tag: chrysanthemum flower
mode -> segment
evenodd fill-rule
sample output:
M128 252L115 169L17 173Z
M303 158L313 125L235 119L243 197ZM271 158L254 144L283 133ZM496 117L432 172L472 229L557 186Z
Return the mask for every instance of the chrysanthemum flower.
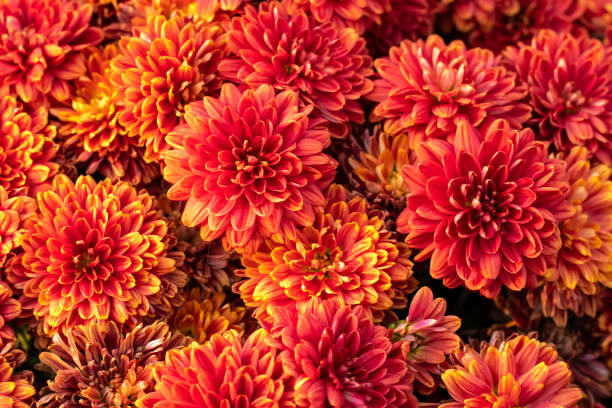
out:
M145 159L150 162L159 160L162 154L168 147L164 139L167 134L175 128L184 112L185 105L210 93L220 86L221 81L217 73L218 62L225 55L225 41L221 38L222 30L218 25L208 24L177 13L168 19L159 15L151 15L147 21L147 26L138 31L139 35L123 38L119 43L119 54L111 63L110 81L122 97L123 106L118 115L119 122L133 136L138 135L146 147Z
M11 343L15 341L15 334L12 328L7 323L20 316L22 310L20 302L12 297L13 293L10 287L4 282L0 281L0 349L6 344Z
M271 407L288 408L293 407L293 394L289 380L284 372L276 350L267 345L265 340L269 333L261 329L251 334L244 344L237 333L231 330L222 335L216 334L207 343L169 352L166 356L165 364L157 365L154 370L155 390L136 404L140 408L174 408L197 407L205 408L228 407L259 407L266 408Z
M22 303L25 309L32 309L35 317L40 320L45 334L51 336L59 329L69 332L74 325L90 321L111 320L121 323L135 324L137 318L148 315L168 315L178 289L186 285L187 277L182 271L175 269L175 261L167 256L167 226L155 209L154 199L144 191L138 192L126 182L111 183L108 179L97 184L90 176L81 177L74 183L62 174L54 179L53 190L38 195L39 214L26 221L26 234L22 245L24 253L14 259L8 271L10 279L18 289L23 289Z
M404 357L409 369L420 384L416 385L422 393L432 392L439 381L439 375L449 366L445 364L448 356L458 350L461 340L455 333L461 325L461 320L456 316L446 314L446 301L442 298L434 298L431 290L425 286L416 293L411 302L407 318L394 328L395 338L399 337ZM432 374L436 376L435 380Z
M558 354L552 346L522 335L509 338L498 345L482 344L480 352L468 346L459 354L459 361L455 368L449 369L442 375L442 379L450 395L455 402L443 403L439 408L488 407L518 407L531 408L546 407L573 408L584 395L580 389L570 385L571 373L566 363L559 360Z
M416 407L417 403L412 393L412 378L402 357L400 343L391 343L389 329L372 324L372 317L365 308L344 306L337 299L311 303L302 313L289 309L278 309L278 319L271 332L283 350L280 356L285 373L295 378L295 402L297 407L322 407L347 408L368 407L375 408Z
M167 142L174 148L165 154L164 178L174 185L168 190L168 197L173 200L187 201L182 219L187 226L200 228L202 238L207 241L223 236L232 248L254 244L258 238L280 233L291 236L295 234L296 226L312 224L315 211L322 208L325 199L322 192L331 182L335 174L336 161L321 152L330 142L329 131L309 121L306 113L298 108L298 95L291 90L275 94L273 86L265 85L241 93L233 84L224 84L219 98L205 97L203 102L188 104L185 114L185 123L167 137Z
M465 121L459 125L453 144L446 141L434 139L416 147L417 165L403 167L403 175L410 191L405 208L397 221L398 231L408 233L407 242L409 247L421 249L415 260L420 261L431 257L430 270L432 277L439 279L448 287L463 285L488 297L496 296L503 285L513 290L535 287L539 276L543 276L562 244L558 224L572 213L564 198L569 186L565 178L565 163L548 157L547 143L535 141L534 133L530 129L513 130L506 120L496 120L486 130L478 131Z
M539 288L530 293L530 301L533 305L540 302L544 316L553 317L558 324L565 325L567 318L567 311L570 310L580 316L584 313L593 317L596 311L596 301L602 284L612 288L612 182L611 177L612 169L606 165L591 165L587 159L588 153L586 147L574 147L566 158L562 153L559 157L567 162L567 178L570 186L568 200L574 211L573 215L562 223L560 227L563 245L558 255L557 263L548 270Z
M55 127L48 125L46 108L42 107L37 108L30 112L24 111L21 103L11 95L0 98L0 186L4 187L10 196L19 195L27 195L34 196L37 192L48 188L49 181L60 167L52 161L59 147L53 143L56 132Z
M520 76L528 86L531 103L534 108L534 120L539 126L541 138L553 140L555 145L559 150L567 152L574 146L584 146L602 162L612 165L612 53L599 41L583 35L576 37L570 34L560 34L550 30L542 30L530 43L506 50L506 59L509 64L514 66Z
M361 305L378 313L378 320L382 317L382 311L393 308L402 308L406 306L406 294L416 286L412 278L412 263L409 259L410 251L405 244L397 242L391 232L385 229L384 221L368 209L366 200L359 196L349 199L346 190L338 185L332 185L327 192L327 199L324 211L316 215L313 225L299 229L295 239L287 237L280 241L266 240L256 252L244 254L242 261L245 269L237 274L248 278L236 284L235 290L240 293L247 306L258 307L257 316L261 321L272 322L277 308L301 309L312 300L317 301L336 297L349 305Z
M87 164L86 172L90 174L98 171L106 177L114 180L120 178L133 184L148 183L159 174L159 165L146 163L143 158L144 146L137 135L128 134L125 128L118 123L118 113L121 108L121 96L119 90L110 83L110 61L118 52L114 44L108 46L102 51L95 49L88 50L87 67L87 74L77 80L77 89L71 103L71 107L60 107L50 110L62 123L58 131L63 141L62 148L78 162L83 162Z
M92 321L89 325L75 327L67 333L65 338L59 334L55 336L49 350L40 354L40 360L55 376L42 391L43 396L38 400L37 408L56 408L74 406L86 408L107 407L133 407L137 400L153 390L153 364L163 361L168 351L186 344L186 339L181 335L172 336L167 325L159 322L144 327L140 325L124 334L114 322L106 324Z
M0 355L0 403L2 407L13 408L30 408L33 404L33 397L37 390L31 385L32 380L31 376L25 375L23 372L19 373L14 373L11 365L3 355Z
M20 247L24 232L24 222L36 212L36 204L35 200L27 196L15 196L10 198L5 189L0 184L0 267L4 265L7 255L15 248Z
M262 2L258 10L248 5L243 16L233 19L228 30L228 48L236 57L223 60L219 66L220 72L233 81L244 83L253 88L263 84L270 84L278 90L293 90L299 93L300 99L304 105L314 104L313 115L328 120L333 136L342 137L347 135L350 122L363 123L364 115L358 99L372 90L372 82L367 78L374 73L371 68L372 62L368 54L365 41L351 29L336 28L328 22L318 23L301 9L290 15L286 9L286 3Z
M452 137L459 121L467 121L474 126L480 126L498 118L506 119L514 127L520 127L530 116L530 107L519 101L526 96L526 87L516 83L516 75L500 65L499 59L491 51L477 48L468 50L461 41L454 41L446 45L440 36L432 35L425 40L403 41L399 47L391 47L390 56L377 59L374 64L381 79L374 81L374 90L368 97L378 103L370 115L373 121L385 120L384 129L393 135L408 132L410 139L410 148L414 148L425 139Z
M179 331L185 335L189 336L199 343L203 344L215 334L221 334L229 330L234 330L240 335L244 335L244 325L242 321L245 315L245 307L226 302L226 297L224 292L216 292L211 296L204 294L200 288L193 288L186 297L185 303L176 310L170 321L170 326L174 329Z
M88 46L95 45L102 41L103 35L99 28L89 27L93 7L77 1L67 0L4 0L0 5L0 84L1 94L17 95L24 102L37 104L45 102L48 96L60 101L68 100L72 92L70 82L85 73L85 61L80 52Z

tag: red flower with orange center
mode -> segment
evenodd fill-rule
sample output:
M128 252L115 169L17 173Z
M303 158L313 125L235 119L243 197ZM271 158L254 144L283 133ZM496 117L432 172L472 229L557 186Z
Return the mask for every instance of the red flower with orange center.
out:
M363 123L364 115L358 99L372 90L372 83L368 78L373 72L365 41L351 29L333 27L329 22L318 23L301 9L292 14L287 11L286 3L266 2L260 4L259 10L247 5L244 16L233 19L228 30L228 48L237 58L224 59L219 66L220 72L231 80L245 84L253 88L263 84L269 84L280 90L298 91L302 104L314 106L313 116L327 120L334 136L345 137L349 130L350 122Z
M476 127L489 123L498 118L506 119L514 127L520 127L530 116L530 106L520 102L526 95L526 87L516 83L516 75L500 65L499 59L491 51L477 48L468 50L462 41L454 41L446 45L440 36L430 35L427 40L403 41L399 47L392 47L389 56L377 59L374 64L381 79L374 81L374 90L368 97L378 103L370 115L373 121L385 120L385 131L394 135L407 132L410 138L410 147L415 148L423 139L452 137L460 121L467 121Z
M175 270L175 262L166 256L167 244L166 225L155 210L153 198L143 191L139 193L126 182L111 183L108 179L97 184L90 176L81 177L74 183L62 174L54 179L53 190L38 195L39 214L26 221L26 234L22 247L25 253L14 259L8 271L9 277L17 289L23 289L22 302L25 309L32 309L45 334L51 336L60 329L70 331L73 326L95 320L113 320L119 323L135 324L137 317L168 314L178 289L186 284L187 278L183 272Z
M257 316L262 322L272 322L277 308L302 309L308 302L338 297L347 305L361 305L377 313L377 319L382 318L382 311L393 308L402 308L406 306L406 293L415 288L415 282L412 278L412 263L409 259L410 252L405 244L397 242L390 232L385 229L384 221L368 209L366 199L359 197L348 200L346 190L338 185L332 185L328 191L325 209L316 215L313 225L300 229L294 239L288 237L278 242L267 239L256 252L244 254L242 262L246 269L237 274L249 278L236 284L235 290L240 293L247 306L258 307Z
M103 34L99 28L89 27L93 7L76 1L66 0L4 0L0 5L0 78L2 94L18 95L25 103L48 103L47 96L60 101L68 100L72 94L71 81L85 74L85 57L79 52L89 46L102 42Z
M158 161L168 148L164 137L177 126L184 112L185 105L202 97L217 89L221 82L216 72L218 63L225 53L225 41L221 38L222 30L218 25L208 24L201 20L196 20L178 13L167 19L162 16L152 14L147 21L147 26L136 31L138 35L122 38L119 43L119 54L111 63L110 81L122 97L123 106L118 116L119 122L133 136L138 135L142 143L146 145L145 159L150 162Z
M403 167L404 177L410 191L405 208L397 221L398 231L408 233L407 242L410 247L421 249L415 260L419 261L431 257L430 272L434 278L441 279L447 287L454 287L464 284L469 290L479 290L483 296L495 297L503 285L513 290L536 287L538 277L545 274L547 266L555 264L554 258L562 245L558 223L572 214L564 198L569 186L565 178L565 164L559 160L548 158L547 143L535 141L534 133L529 129L513 130L505 120L496 120L486 130L479 132L466 122L459 125L454 144L442 140L432 139L416 148L417 164Z
M167 193L171 200L187 201L182 219L187 226L200 227L202 239L210 240L223 236L231 247L254 246L260 238L274 234L295 235L296 227L313 223L315 211L321 209L325 199L322 192L332 181L337 163L321 151L330 144L329 131L308 121L307 114L298 108L298 95L291 90L276 94L272 86L264 85L241 93L234 85L224 84L219 98L205 97L203 101L190 104L186 108L185 123L167 136L167 142L174 148L165 155L164 177L173 185Z

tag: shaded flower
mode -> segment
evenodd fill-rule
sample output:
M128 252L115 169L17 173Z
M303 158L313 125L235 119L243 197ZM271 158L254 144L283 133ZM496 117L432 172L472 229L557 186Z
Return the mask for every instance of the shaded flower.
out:
M302 312L280 308L277 314L278 318L270 333L277 339L278 345L283 350L280 356L285 373L295 378L295 402L297 407L370 407L374 408L417 407L417 402L412 392L412 378L402 357L400 343L391 343L390 330L373 324L367 308L346 306L336 299L312 303Z
M316 215L313 225L298 230L295 239L287 237L280 241L266 240L256 252L244 254L242 260L245 269L236 273L248 279L235 284L235 291L239 292L246 305L250 307L257 307L257 318L264 322L272 322L279 308L296 309L300 310L311 301L335 298L349 305L361 305L373 311L377 320L383 319L383 311L393 308L402 308L407 305L406 294L417 286L412 276L412 263L409 258L411 252L405 244L397 242L391 232L385 229L384 221L368 209L366 200L359 196L349 199L346 190L339 185L332 185L327 192L327 199L324 210Z
M0 402L4 408L30 408L33 404L33 397L36 392L35 388L31 385L33 377L30 372L24 372L14 373L14 368L4 355L0 355Z
M333 136L344 137L348 134L350 122L363 123L364 115L358 99L372 90L372 82L367 78L373 74L371 59L368 55L365 41L351 29L336 28L328 22L318 23L301 9L292 14L286 10L286 3L262 2L258 10L249 5L245 9L245 15L232 19L228 32L228 48L236 56L222 61L219 66L220 72L231 80L245 84L252 88L268 83L278 90L293 90L299 93L301 104L314 106L313 115L328 121Z
M59 101L68 100L72 94L71 81L86 73L84 57L80 52L88 46L95 45L102 41L103 35L99 28L89 27L92 11L91 5L83 4L79 1L63 0L4 0L0 6L0 94L18 95L23 102L37 104L44 103L48 104L47 96Z
M228 407L270 407L289 408L294 406L290 381L284 372L276 350L267 345L265 340L269 333L261 329L252 334L243 343L235 331L231 330L222 335L216 334L207 342L201 345L195 344L180 350L171 351L166 355L165 364L157 365L154 370L155 382L155 391L150 393L136 405L141 408L181 408L195 406L205 408Z
M13 293L10 286L0 280L0 349L4 347L7 344L15 342L15 334L12 328L7 324L11 321L20 316L22 310L20 302L12 297ZM2 401L1 396L0 401Z
M425 40L403 41L399 47L391 47L389 57L378 58L374 63L380 78L374 81L374 91L367 97L378 103L371 114L371 120L376 121L384 120L384 130L394 135L407 132L410 139L409 147L413 149L425 139L452 137L460 121L467 121L474 126L484 125L498 118L506 119L513 127L520 127L530 116L530 107L520 101L526 96L526 86L516 82L516 74L501 66L500 61L491 51L478 48L468 50L461 41L454 41L446 45L440 36L432 35Z
M154 199L144 191L138 192L126 182L111 183L108 179L97 184L90 176L82 176L74 183L65 176L59 175L54 180L53 191L41 193L38 198L39 214L26 221L26 233L23 245L24 253L14 259L8 271L9 280L23 292L22 301L24 308L32 310L45 334L50 336L60 329L68 333L76 325L90 321L109 320L134 325L140 316L169 315L174 302L182 302L176 291L187 283L186 273L175 269L175 261L167 256L167 226L155 209Z
M22 104L12 96L6 96L0 99L0 186L4 187L10 196L17 195L27 195L34 196L37 192L48 188L50 179L57 171L59 166L52 162L59 147L54 142L56 131L55 127L48 125L46 109L42 106L30 112L24 111Z
M455 401L442 404L440 408L484 407L517 407L534 408L546 406L553 406L561 408L573 408L584 395L580 389L570 385L571 373L566 363L560 360L557 351L550 345L520 334L493 345L483 342L479 351L466 346L457 355L459 361L455 367L447 370L442 374L442 379L451 397Z
M612 370L612 291L608 290L602 294L602 303L597 320L599 329L601 331L603 338L600 345L601 346L601 350L606 360L608 367Z
M239 91L234 85L224 84L219 98L205 97L203 102L192 103L186 107L185 122L165 139L174 148L165 154L164 178L174 185L167 191L170 200L187 201L182 218L188 227L200 227L202 239L210 240L223 236L231 248L255 244L260 238L274 234L295 235L296 226L312 224L315 210L322 208L324 201L322 190L330 184L335 174L336 161L321 152L329 143L329 131L309 121L306 113L298 108L298 98L295 92L287 91L276 94L272 86L263 85L254 90Z
M0 185L0 267L3 266L8 255L16 248L20 247L24 233L24 222L36 212L36 203L34 199L26 196L17 196L9 197L5 188Z
M159 15L153 15L148 18L146 27L138 30L135 36L122 38L119 43L119 55L111 61L110 81L122 98L123 105L118 114L119 123L124 126L130 136L139 137L142 144L146 145L145 159L150 162L158 161L168 147L164 137L176 127L184 112L185 105L210 93L220 86L221 81L216 73L218 63L225 53L225 42L222 38L222 29L217 25L210 24L179 14L174 14L168 19Z
M140 141L138 135L128 134L124 126L118 123L118 114L122 107L120 91L110 83L110 62L117 53L115 44L108 46L102 51L95 49L88 50L87 65L87 73L77 80L77 89L70 107L59 107L50 110L62 123L59 129L60 136L63 140L62 148L77 162L87 163L86 173L91 174L97 171L112 180L121 178L134 184L147 183L159 175L159 165L144 162L144 143Z
M507 63L515 68L528 87L531 104L534 108L534 123L539 124L541 138L553 141L558 149L567 153L574 146L586 146L590 153L606 164L612 164L612 90L611 53L600 41L581 35L577 37L566 33L557 33L551 30L542 30L533 39L530 44L521 44L506 51L505 56Z
M37 408L84 407L133 407L137 400L153 390L153 367L156 362L163 361L168 351L187 344L186 339L181 335L172 336L167 325L160 322L147 326L138 325L133 330L122 333L120 327L113 322L106 324L92 322L86 326L76 326L64 336L56 334L48 351L40 354L40 360L55 376L42 391L42 395L37 404Z
M404 166L403 175L410 191L405 208L397 221L398 231L408 233L406 241L411 248L421 249L415 260L420 261L431 257L430 270L432 277L439 279L448 287L456 287L462 284L471 290L479 290L482 295L492 298L498 294L502 285L516 291L536 286L538 277L543 276L547 268L557 262L554 258L562 245L558 223L571 215L571 209L564 199L569 186L565 178L565 162L547 157L547 143L535 141L534 133L530 129L513 130L506 120L496 120L486 130L478 131L465 121L459 125L453 144L446 141L434 139L418 146L416 152L418 165Z
M446 315L446 301L442 298L434 298L431 290L424 286L416 293L411 302L407 317L394 327L394 338L400 340L404 357L410 371L418 382L417 387L421 393L430 393L436 388L439 381L439 376L448 366L447 357L459 349L461 340L455 333L461 325L461 319L452 315Z

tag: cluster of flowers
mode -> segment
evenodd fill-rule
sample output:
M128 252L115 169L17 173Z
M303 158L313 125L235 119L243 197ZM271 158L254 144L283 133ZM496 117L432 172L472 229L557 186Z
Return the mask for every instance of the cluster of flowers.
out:
M0 407L15 408L298 408L417 408L603 408L612 400L612 0L0 0Z

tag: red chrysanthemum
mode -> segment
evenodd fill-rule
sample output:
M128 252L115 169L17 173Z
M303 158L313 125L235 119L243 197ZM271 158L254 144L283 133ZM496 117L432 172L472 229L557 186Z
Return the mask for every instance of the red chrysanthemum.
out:
M110 80L122 97L123 106L118 115L119 122L133 136L138 135L146 148L145 159L151 162L159 160L168 147L164 137L177 126L187 104L209 94L220 86L221 81L217 73L218 62L225 55L225 42L222 37L222 30L218 25L208 24L201 20L185 16L179 13L167 19L163 16L153 14L147 21L147 26L139 30L135 36L122 38L119 44L119 54L111 63L111 71Z
M28 195L33 196L39 191L47 189L49 185L49 180L57 171L59 166L51 161L55 157L58 147L54 142L56 128L47 124L47 113L45 107L39 107L30 112L24 111L21 103L12 96L5 96L0 101L0 186L4 187L10 196L17 195Z
M481 346L480 352L468 346L458 354L459 361L455 368L449 369L442 376L442 380L454 402L443 403L439 408L510 408L514 407L535 408L551 407L560 408L574 408L583 395L580 389L570 385L571 373L566 363L559 360L558 354L552 346L522 335L509 338L497 345L491 345L485 342Z
M177 294L177 290L186 284L187 276L181 271L175 270L175 261L166 256L167 245L166 224L156 211L154 199L144 191L138 192L126 182L111 183L108 179L97 184L90 176L81 177L74 183L62 174L54 179L53 190L39 194L38 205L40 213L26 221L26 234L22 245L24 253L14 259L7 273L17 289L23 290L22 303L25 309L32 309L45 334L52 336L59 328L67 332L75 325L90 321L109 320L134 324L139 317L150 315L167 315L171 310L171 303Z
M155 367L154 374L156 383L154 392L150 393L136 403L139 408L182 408L191 407L208 408L227 407L258 408L290 408L294 406L290 380L283 370L277 351L266 344L265 340L268 334L265 330L260 329L249 336L247 340L242 342L239 335L234 331L214 335L209 342L202 345L193 345L184 349L171 351L166 356L165 363Z
M234 81L244 83L253 88L263 84L270 84L278 90L293 90L299 93L300 99L304 105L314 105L314 115L329 121L332 134L338 137L346 137L351 122L360 123L364 122L364 114L359 102L360 98L371 91L372 83L368 78L373 72L371 68L372 62L367 52L365 41L349 28L335 28L329 23L319 23L300 9L293 14L288 13L284 3L262 2L258 10L248 5L243 16L233 19L228 30L228 48L238 58L230 58L220 62L219 69L222 74Z
M9 197L4 187L0 186L0 268L4 265L6 259L13 249L18 248L21 244L24 232L24 222L36 212L36 203L34 199L26 196L19 196Z
M182 219L187 226L199 226L203 240L211 240L223 235L231 247L243 247L249 244L254 245L259 238L279 233L294 237L296 226L312 224L315 211L321 209L325 200L322 191L332 182L337 162L321 152L330 142L329 131L310 122L305 112L298 109L298 95L291 90L276 94L272 86L263 85L254 90L239 91L234 85L224 84L219 98L205 97L203 102L188 104L185 114L186 123L167 136L167 142L174 148L166 153L164 176L173 185L168 192L168 197L173 200L187 201Z
M380 78L374 82L374 91L367 97L379 103L370 114L373 121L385 120L385 130L394 135L407 132L411 140L410 147L415 148L423 139L452 137L459 121L467 121L474 126L480 126L499 118L508 120L513 127L520 127L530 116L530 107L519 101L526 96L526 86L515 83L516 75L500 65L499 59L491 51L477 48L468 50L461 41L454 41L447 45L438 35L430 35L427 40L403 41L400 46L391 48L389 57L378 58L374 63Z
M506 59L509 65L513 65L522 79L528 86L531 103L534 108L534 120L539 126L541 138L553 140L557 148L568 153L572 146L586 146L600 161L612 165L612 52L599 41L583 35L576 37L570 34L560 34L550 30L543 30L528 44L522 44L506 51Z
M277 308L303 309L309 302L332 298L341 299L344 304L359 305L378 313L377 319L383 318L382 311L393 308L402 308L406 306L406 294L416 286L412 277L412 263L409 259L410 251L404 243L398 243L375 212L368 209L366 200L359 196L349 199L346 190L337 184L329 188L324 210L316 215L313 224L300 229L294 239L286 237L278 242L266 240L256 252L244 254L242 262L246 269L237 273L247 279L236 284L235 289L242 297L247 306L258 307L257 316L263 322L272 322Z
M295 378L295 402L297 407L310 407L351 408L356 407L382 408L417 407L417 402L412 393L412 378L402 357L400 343L391 343L389 329L373 324L370 315L365 308L344 306L337 299L313 303L301 313L290 309L278 309L278 318L270 334L277 339L277 346L283 349L280 356L285 373Z
M488 297L496 296L503 285L513 290L535 287L538 277L545 274L547 266L555 262L549 258L555 256L561 245L558 223L572 213L564 198L569 186L565 178L565 164L559 160L548 158L547 143L535 141L534 133L529 129L513 131L506 120L497 120L480 133L465 121L458 126L454 144L441 140L434 139L417 147L417 165L403 167L403 175L410 191L405 208L397 221L398 231L408 233L407 242L410 247L422 249L415 259L422 260L431 257L430 272L434 278L442 279L446 286L455 287L461 284Z
M70 82L85 73L85 57L79 52L89 46L95 45L102 41L103 35L99 28L89 27L93 7L77 1L67 0L3 0L0 5L0 89L2 94L18 95L25 103L43 103L49 96L61 102L70 98L72 91Z

